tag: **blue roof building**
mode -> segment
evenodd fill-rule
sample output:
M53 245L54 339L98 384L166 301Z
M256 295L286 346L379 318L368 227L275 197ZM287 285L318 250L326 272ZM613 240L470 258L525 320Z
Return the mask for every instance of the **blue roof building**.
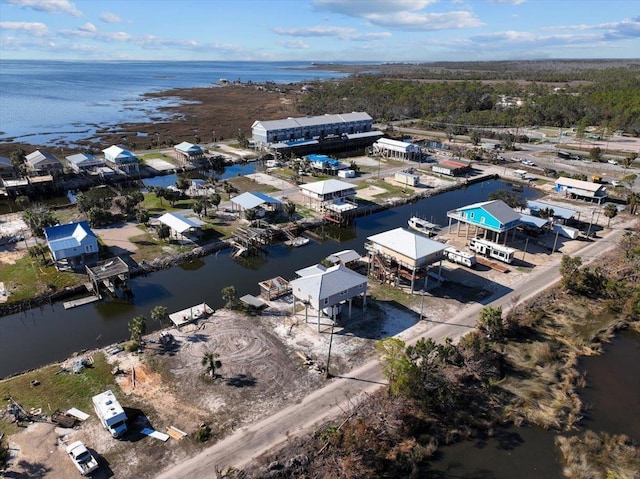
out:
M98 239L89 226L88 221L79 221L81 222L71 223L44 228L45 237L52 257L58 269L76 269L83 266L88 263L97 261L99 249L98 244Z
M488 232L492 232L498 242L501 234L505 233L505 241L507 232L517 229L521 222L521 217L519 213L514 210L501 200L494 200L465 206L446 212L449 219L449 227L451 227L451 220L458 220L458 232L461 223L467 224L467 239L471 226L475 226L477 237L479 229L484 230L484 237L486 237Z

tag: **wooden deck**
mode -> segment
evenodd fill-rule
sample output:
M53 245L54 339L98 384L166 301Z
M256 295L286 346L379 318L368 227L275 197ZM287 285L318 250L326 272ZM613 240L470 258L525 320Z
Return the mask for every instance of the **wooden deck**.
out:
M170 320L174 323L174 325L179 327L200 319L206 319L214 313L213 309L205 303L202 303L171 314L169 316Z

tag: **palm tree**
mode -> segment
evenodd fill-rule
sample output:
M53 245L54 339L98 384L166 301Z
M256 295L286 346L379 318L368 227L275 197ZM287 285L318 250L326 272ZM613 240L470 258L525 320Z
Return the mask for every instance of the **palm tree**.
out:
M128 328L131 335L131 340L134 341L139 342L141 338L146 332L147 328L146 321L147 321L146 316L140 315L131 319L128 323Z
M616 205L612 203L607 203L604 209L604 214L608 219L607 228L609 227L610 221L610 220L616 216L618 212L617 209Z
M218 359L218 355L212 352L205 352L201 360L201 364L205 367L206 371L209 375L212 378L216 377L216 370L222 367L222 362Z
M165 323L168 322L169 317L167 308L164 306L155 306L151 311L150 315L152 320L158 322L161 328L164 327Z

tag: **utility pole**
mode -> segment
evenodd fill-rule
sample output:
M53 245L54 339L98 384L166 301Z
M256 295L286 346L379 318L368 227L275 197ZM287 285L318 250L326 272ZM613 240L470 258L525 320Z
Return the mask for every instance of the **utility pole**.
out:
M332 319L330 338L329 348L328 353L326 369L325 373L325 377L327 380L330 376L329 368L330 366L330 358L332 346L332 340L334 332L335 319L335 306L333 306L332 309L333 312Z
M526 238L525 245L523 253L523 257L522 259L524 262L525 257L528 244L528 238Z
M558 239L559 233L559 229L556 233L556 234L552 251L551 255L552 254L555 252Z

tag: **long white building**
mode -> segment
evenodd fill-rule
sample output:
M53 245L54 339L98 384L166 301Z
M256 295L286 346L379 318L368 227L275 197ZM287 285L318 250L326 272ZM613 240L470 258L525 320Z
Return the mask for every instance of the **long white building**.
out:
M339 136L373 131L373 118L365 112L353 112L342 114L329 114L318 116L304 117L265 121L255 121L252 126L252 136L257 147L263 147L282 142L290 142L304 140L322 139L331 136Z

